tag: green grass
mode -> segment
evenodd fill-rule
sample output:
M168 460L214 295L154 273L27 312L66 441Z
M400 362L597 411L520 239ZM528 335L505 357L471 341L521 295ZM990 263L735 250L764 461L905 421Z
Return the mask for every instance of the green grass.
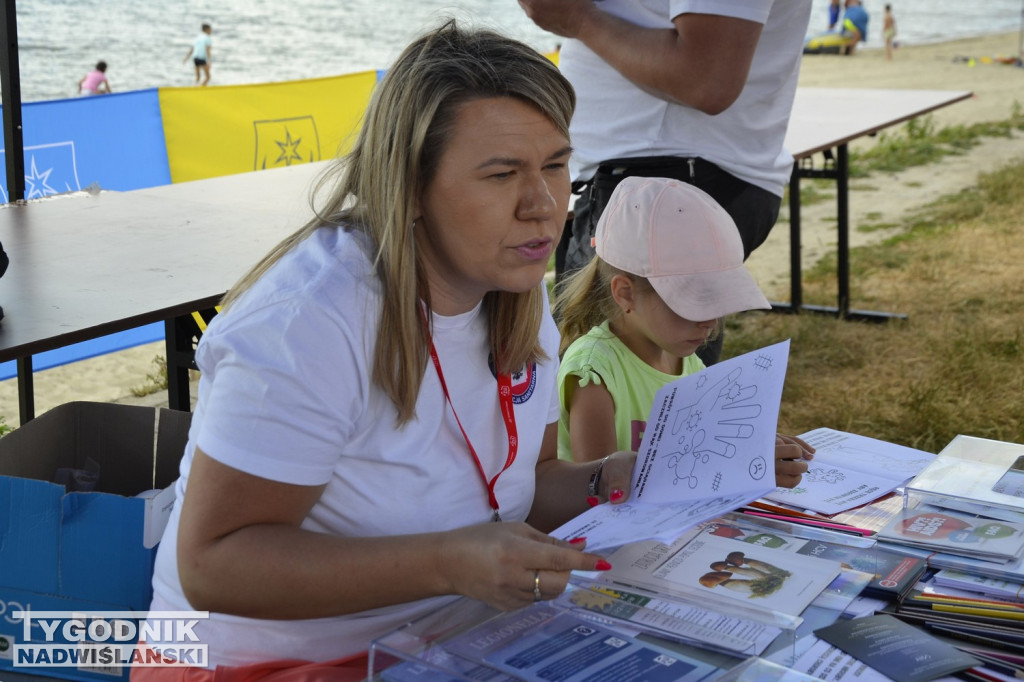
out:
M949 126L936 131L933 117L929 116L913 119L895 131L879 133L877 142L869 150L850 153L850 175L854 178L864 177L875 171L896 172L907 168L936 162L948 155L960 154L977 145L982 137L1008 137L1015 131L1024 131L1024 113L1019 103L1014 103L1010 118L1001 121Z
M129 388L131 392L135 397L141 397L155 393L162 390L166 390L168 386L167 364L166 359L162 356L155 356L152 361L154 368L153 372L147 374L145 382L142 385Z
M729 320L725 337L725 358L790 338L792 344L779 430L796 434L825 425L937 453L958 433L1024 444L1024 315L1024 288L1020 283L1020 262L1024 261L1024 240L1019 236L1024 217L1024 162L981 176L977 187L946 197L908 217L899 234L879 243L851 250L851 296L853 307L904 312L908 320L883 324L838 320L830 316L747 313ZM835 305L835 257L830 255L804 276L806 302Z

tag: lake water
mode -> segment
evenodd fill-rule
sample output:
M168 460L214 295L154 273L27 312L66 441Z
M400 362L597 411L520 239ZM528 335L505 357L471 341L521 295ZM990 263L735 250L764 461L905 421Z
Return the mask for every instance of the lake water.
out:
M107 74L115 91L193 84L192 63L182 64L203 21L213 25L213 85L239 84L321 77L387 67L411 38L449 14L471 22L498 29L543 51L552 51L560 39L536 28L514 0L464 0L446 3L423 0L297 0L288 4L275 0L220 0L217 4L195 0L22 0L17 6L22 100L29 101L75 97L78 80L101 58L109 63ZM892 0L901 43L914 44L1021 29L1023 0ZM871 15L867 48L880 46L883 0L864 0ZM809 34L827 29L828 0L815 0Z

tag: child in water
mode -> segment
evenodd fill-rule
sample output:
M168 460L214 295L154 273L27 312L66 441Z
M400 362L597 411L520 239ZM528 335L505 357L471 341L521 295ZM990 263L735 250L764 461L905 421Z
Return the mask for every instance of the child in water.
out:
M594 259L564 282L555 301L556 319L560 320L562 362L558 377L561 406L558 449L560 458L579 461L599 460L618 450L638 450L656 391L666 384L705 368L694 352L709 339L720 317L745 310L771 307L743 262L743 247L736 224L719 204L702 190L683 182L663 178L627 177L616 188L596 227ZM815 450L798 438L780 435L776 437L775 459L776 485L792 488L798 484Z

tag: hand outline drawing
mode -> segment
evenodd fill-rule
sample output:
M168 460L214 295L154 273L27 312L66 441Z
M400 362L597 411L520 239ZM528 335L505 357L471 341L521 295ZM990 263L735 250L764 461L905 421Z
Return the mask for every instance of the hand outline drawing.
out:
M752 421L761 414L761 405L753 401L757 393L757 385L741 386L738 380L742 374L742 367L734 369L725 377L702 392L694 402L678 409L674 415L672 431L682 452L692 454L695 468L698 458L706 463L712 454L728 459L734 458L737 450L735 441L752 438L754 431ZM696 483L690 482L692 488Z

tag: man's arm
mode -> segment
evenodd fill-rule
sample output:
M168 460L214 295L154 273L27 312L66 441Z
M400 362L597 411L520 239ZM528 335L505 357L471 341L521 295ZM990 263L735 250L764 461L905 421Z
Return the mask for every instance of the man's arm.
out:
M722 112L736 101L745 84L763 25L743 19L709 14L682 14L673 19L674 29L643 28L602 11L590 0L518 0L525 12L539 27L565 37L578 39L634 84L658 97L689 106L712 115Z

